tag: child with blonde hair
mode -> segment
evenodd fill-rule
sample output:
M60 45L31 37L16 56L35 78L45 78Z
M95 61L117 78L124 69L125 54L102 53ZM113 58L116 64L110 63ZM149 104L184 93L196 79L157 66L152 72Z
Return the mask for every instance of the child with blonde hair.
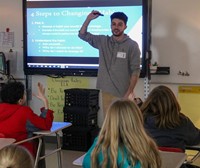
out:
M94 167L109 168L142 168L149 168L147 167L156 168L161 168L161 159L156 145L152 139L147 135L143 126L143 118L138 106L132 101L127 99L119 99L112 103L108 110L99 135L95 140L93 144L89 150L86 154L83 161L83 167L86 168Z
M5 147L0 150L0 168L33 168L34 166L34 162L33 157L27 149L21 146L15 145L10 145Z

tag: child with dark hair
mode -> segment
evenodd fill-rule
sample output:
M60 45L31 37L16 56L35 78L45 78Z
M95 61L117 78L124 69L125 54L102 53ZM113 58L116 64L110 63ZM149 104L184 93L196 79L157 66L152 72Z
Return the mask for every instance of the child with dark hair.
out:
M45 89L41 83L38 83L37 87L38 91L38 95L34 95L43 102L44 107L41 108L41 112L40 116L39 116L33 112L33 110L29 107L25 105L26 101L26 94L24 85L20 82L9 82L3 86L0 94L2 102L0 104L0 133L4 135L6 139L7 138L13 138L18 142L24 140L33 136L33 132L35 131L42 130L50 130L53 120L54 116L53 115L53 111L49 109L48 102L48 101L45 95ZM33 141L29 141L29 142L22 143L21 145L28 149L32 154L35 157L37 144Z
M127 24L128 18L123 12L117 12L113 13L110 17L112 22L113 19L118 19L123 20L125 25Z
M174 94L171 89L163 85L161 85L156 87L152 90L147 98L143 103L141 107L141 110L143 114L144 120L144 125L146 129L151 136L156 142L160 148L167 147L177 148L182 150L184 153L186 146L196 145L200 143L200 129L196 127L190 119L181 112L181 108ZM184 165L181 167L196 167L191 165Z
M4 85L1 91L1 96L2 102L12 104L17 104L21 97L22 99L24 95L25 86L20 82L11 82L13 83L9 83L5 85Z

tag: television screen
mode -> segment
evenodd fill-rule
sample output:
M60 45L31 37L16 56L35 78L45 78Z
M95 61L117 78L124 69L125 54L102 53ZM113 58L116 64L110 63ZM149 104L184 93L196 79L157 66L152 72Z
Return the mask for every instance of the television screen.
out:
M24 70L25 74L30 75L36 74L70 76L74 75L77 76L96 76L97 74L99 64L98 63L99 54L97 49L94 48L87 43L81 40L78 36L78 32L87 16L92 10L98 10L105 16L101 16L91 22L88 28L88 31L94 34L98 34L111 35L111 31L110 27L111 23L110 16L113 12L124 12L128 17L127 29L125 31L130 37L138 43L141 51L141 76L144 76L145 72L145 54L146 56L148 34L147 29L148 25L147 20L148 8L146 2L141 0L62 0L57 1L53 0L45 0L41 1L33 0L26 0L23 5L24 27Z

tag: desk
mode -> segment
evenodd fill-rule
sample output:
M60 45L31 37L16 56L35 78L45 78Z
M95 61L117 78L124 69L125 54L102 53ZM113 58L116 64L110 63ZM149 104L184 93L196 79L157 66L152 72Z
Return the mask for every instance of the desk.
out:
M200 144L196 145L190 146L186 146L186 150L198 151L197 152L189 161L186 162L191 163L193 163L200 155Z
M72 125L71 123L67 122L53 122L51 130L47 131L45 130L34 132L34 134L38 136L39 142L36 156L34 168L38 168L37 167L39 160L43 159L48 156L56 152L57 153L58 163L58 167L61 168L62 168L62 164L61 151L61 142L59 132L68 127ZM42 145L42 140L43 136L47 136L51 134L56 134L57 144L57 148L50 153L43 155L45 156L40 156L41 149Z
M185 153L169 152L160 151L160 153L162 161L162 167L160 168L180 168L180 167L184 162L186 158L187 155ZM73 164L78 166L82 166L82 164L85 154L73 161Z
M1 149L6 146L13 144L15 141L15 139L11 138L0 138L0 149Z

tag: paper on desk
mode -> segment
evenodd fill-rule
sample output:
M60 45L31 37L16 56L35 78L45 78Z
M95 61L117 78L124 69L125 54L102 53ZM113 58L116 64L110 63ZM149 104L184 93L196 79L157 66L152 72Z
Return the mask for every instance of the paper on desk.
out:
M83 155L75 160L74 159L73 164L78 166L82 166L83 160L86 154Z
M181 106L182 112L183 113L189 117L195 125L196 127L200 128L200 86L179 86L178 96L178 100Z

